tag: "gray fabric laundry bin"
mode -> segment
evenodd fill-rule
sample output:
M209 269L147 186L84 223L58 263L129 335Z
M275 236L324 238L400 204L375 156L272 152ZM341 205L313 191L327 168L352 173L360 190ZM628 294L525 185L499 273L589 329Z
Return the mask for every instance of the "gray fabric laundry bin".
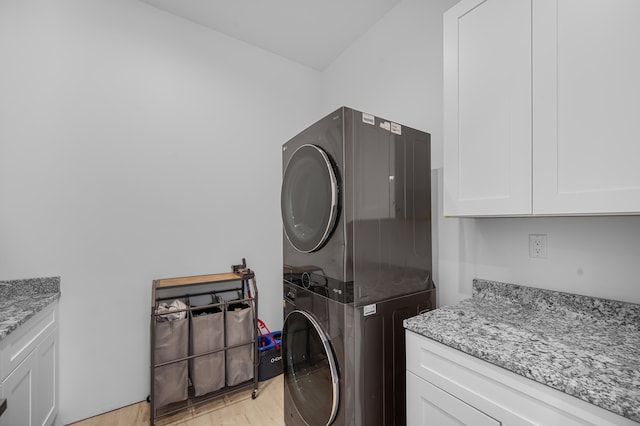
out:
M212 307L201 309L191 309L191 355L197 355L219 349L223 349L225 344L224 305L220 307ZM189 364L190 376L196 397L222 388L225 384L225 350L191 359Z
M188 318L164 322L157 321L155 328L155 342L154 355L156 364L186 357L188 356ZM174 402L186 400L188 396L187 361L185 360L155 368L154 385L154 407L160 407Z
M253 310L250 305L243 303L230 303L227 309L226 314L225 328L226 332L227 346L232 346L237 344L246 343L246 345L226 350L226 379L227 385L232 386L254 378L254 355L255 347L253 345L257 331L253 314Z

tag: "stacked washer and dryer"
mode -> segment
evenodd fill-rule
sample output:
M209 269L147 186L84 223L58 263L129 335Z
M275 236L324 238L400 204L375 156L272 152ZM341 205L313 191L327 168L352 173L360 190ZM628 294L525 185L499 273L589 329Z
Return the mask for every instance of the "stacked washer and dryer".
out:
M283 228L283 290L284 320L282 342L284 373L284 415L286 425L404 425L406 421L405 398L405 344L403 320L435 307L435 287L432 279L430 169L430 134L344 107L314 124L283 145L283 175L281 201Z

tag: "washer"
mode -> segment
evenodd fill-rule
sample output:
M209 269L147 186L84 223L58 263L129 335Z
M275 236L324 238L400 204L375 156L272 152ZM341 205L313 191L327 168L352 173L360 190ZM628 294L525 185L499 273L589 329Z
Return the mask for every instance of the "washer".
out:
M365 307L356 307L353 302L345 302L338 293L328 292L326 287L315 285L304 288L302 278L303 274L289 277L295 282L285 281L283 287L284 323L282 335L282 352L284 375L284 410L285 424L290 426L364 425L369 426L406 424L405 397L406 387L403 320L435 307L435 289L376 303L375 311L367 311Z

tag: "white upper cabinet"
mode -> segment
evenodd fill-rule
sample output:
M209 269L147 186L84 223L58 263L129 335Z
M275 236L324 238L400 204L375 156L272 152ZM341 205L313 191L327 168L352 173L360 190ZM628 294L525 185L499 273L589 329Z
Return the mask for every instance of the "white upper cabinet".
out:
M636 0L463 0L444 14L444 75L445 107L444 212L452 216L498 216L596 214L640 213L640 78L640 24L640 2Z
M444 40L445 140L444 149L445 215L458 215L531 214L531 150L532 136L531 121L532 109L531 86L531 0L463 0L444 14Z
M534 69L533 90L534 214L608 214L640 212L640 0L533 0L533 57Z

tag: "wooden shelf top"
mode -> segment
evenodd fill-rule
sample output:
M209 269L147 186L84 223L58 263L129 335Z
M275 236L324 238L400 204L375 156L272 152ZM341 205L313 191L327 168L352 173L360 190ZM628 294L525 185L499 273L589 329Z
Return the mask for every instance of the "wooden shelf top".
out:
M157 287L170 287L186 285L201 284L212 283L226 281L241 280L245 278L245 276L241 274L231 272L214 274L195 276L171 278L154 280L154 285Z

